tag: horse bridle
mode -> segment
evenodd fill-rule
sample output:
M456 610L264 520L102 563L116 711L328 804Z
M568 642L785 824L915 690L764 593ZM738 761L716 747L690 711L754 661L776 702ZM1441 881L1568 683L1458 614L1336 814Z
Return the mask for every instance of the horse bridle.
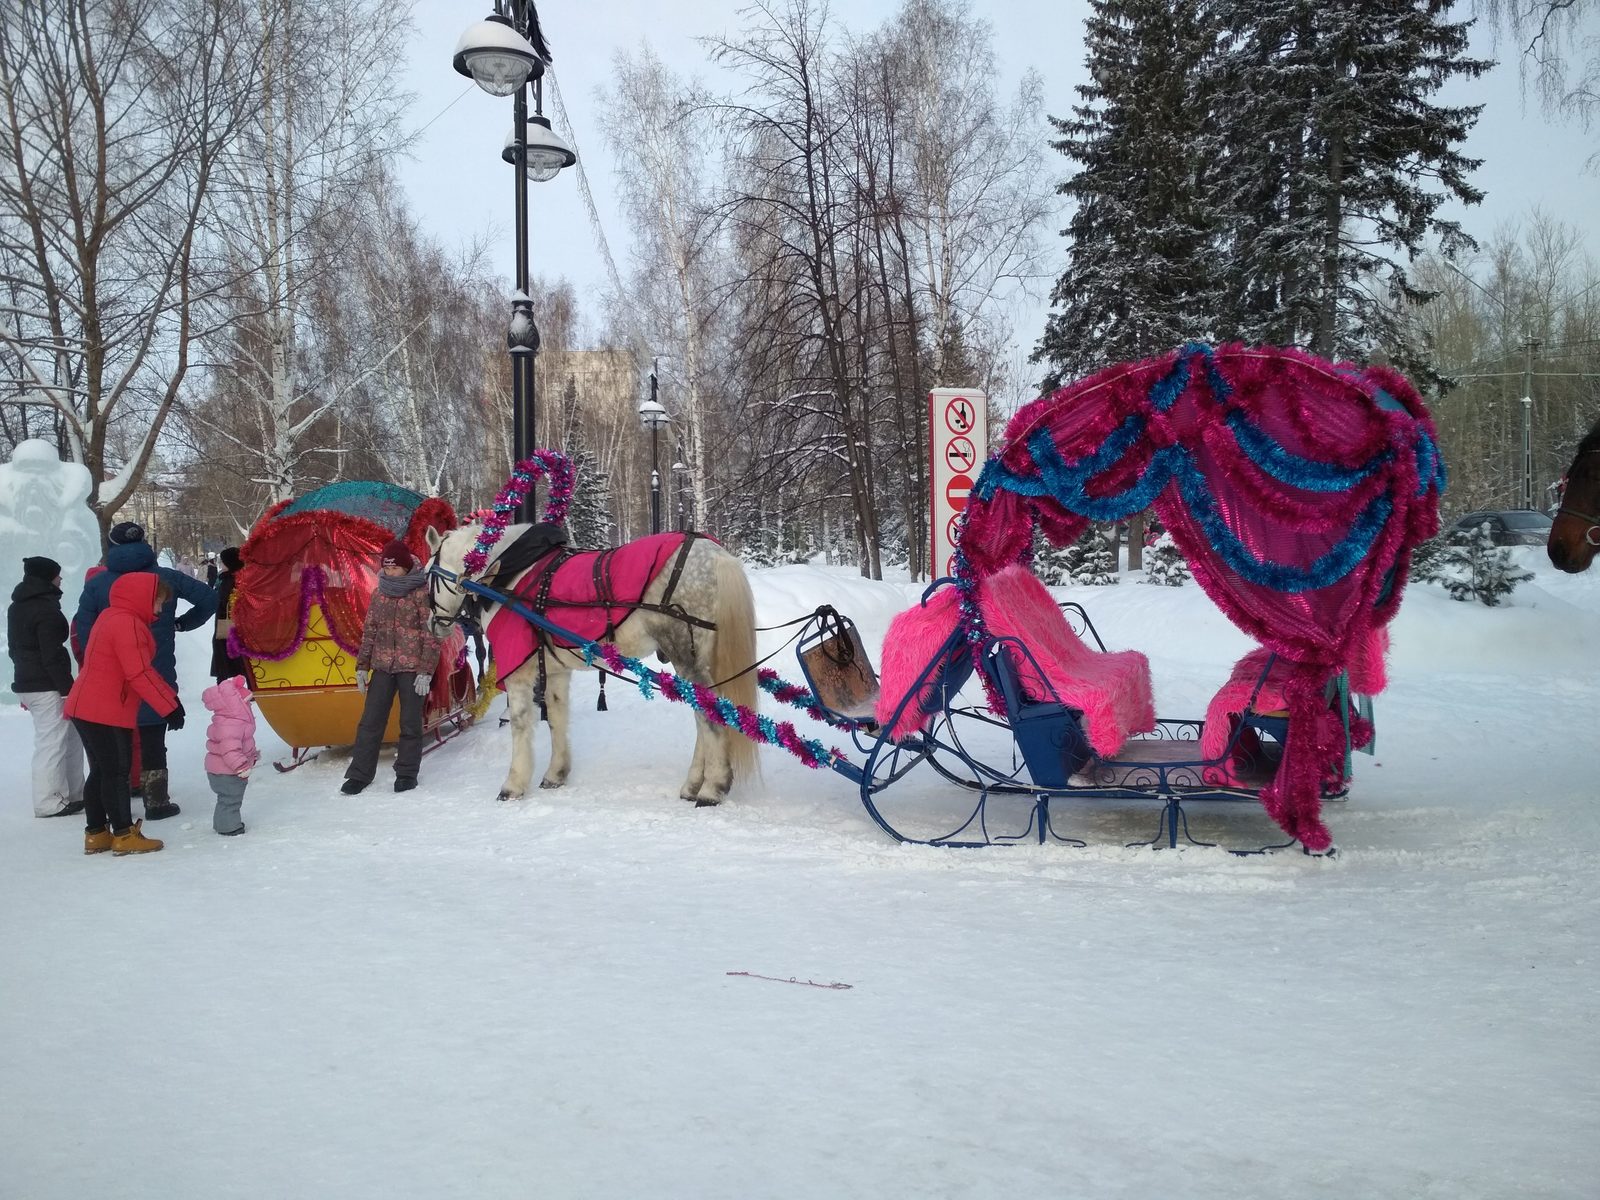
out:
M1592 547L1600 548L1600 517L1562 506L1557 509L1557 516L1565 516L1588 522L1588 527L1583 536L1584 542Z
M1589 523L1583 537L1584 542L1592 547L1600 548L1600 517L1564 506L1557 508L1557 516L1565 516ZM1600 454L1600 446L1583 452L1579 457L1596 454Z
M428 567L430 608L436 620L440 611L436 598L439 591L444 590L453 597L459 595L461 599L457 606L454 620L465 617L475 621L478 616L474 610L476 597L460 584L464 574L444 568L439 561L439 551L435 550Z

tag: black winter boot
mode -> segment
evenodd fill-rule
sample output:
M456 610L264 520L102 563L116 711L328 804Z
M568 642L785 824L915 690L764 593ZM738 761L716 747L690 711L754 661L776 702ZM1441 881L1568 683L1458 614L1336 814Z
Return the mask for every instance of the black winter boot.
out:
M152 821L160 820L178 815L181 811L179 806L170 800L168 771L164 769L141 772L142 795L146 819Z

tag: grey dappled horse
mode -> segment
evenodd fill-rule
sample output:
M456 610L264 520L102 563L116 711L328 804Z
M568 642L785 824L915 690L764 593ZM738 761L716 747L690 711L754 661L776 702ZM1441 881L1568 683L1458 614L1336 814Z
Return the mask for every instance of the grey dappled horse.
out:
M757 702L756 649L753 595L739 560L711 539L693 537L671 595L672 607L715 627L709 631L666 613L638 607L621 622L607 641L625 655L641 659L653 651L685 678L708 687L723 681L719 694L753 709ZM734 782L751 774L755 766L755 744L736 731L713 725L697 713L694 754L680 796L701 806L718 804ZM540 656L537 652L503 680L513 732L513 753L509 771L498 797L502 800L522 799L530 785L534 764L533 732L538 722L537 686ZM555 789L565 783L570 772L569 697L571 671L586 668L581 651L552 647L545 651L546 684L544 697L551 734L551 760L539 786ZM434 574L430 581L434 633L442 637L454 623L468 593L451 578L460 576L463 561L482 532L478 525L467 525L442 537L430 528L426 533L434 565L450 574ZM641 601L660 605L670 583L671 559L649 583ZM514 543L527 525L508 525L480 576L492 578L497 554ZM536 563L508 579L499 579L497 591L512 592L523 576L541 565ZM483 629L502 607L481 596Z

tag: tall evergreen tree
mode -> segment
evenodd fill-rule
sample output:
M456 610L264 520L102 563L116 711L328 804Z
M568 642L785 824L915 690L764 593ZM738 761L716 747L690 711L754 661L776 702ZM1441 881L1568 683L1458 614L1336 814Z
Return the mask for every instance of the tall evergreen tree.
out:
M1479 76L1492 64L1468 57L1468 23L1446 19L1456 0L1282 0L1267 6L1253 0L1216 0L1222 47L1208 79L1215 121L1204 154L1221 167L1213 182L1225 210L1222 251L1231 265L1222 335L1248 341L1303 346L1325 357L1357 358L1373 345L1385 346L1399 369L1417 370L1426 350L1398 314L1432 296L1412 282L1406 266L1433 237L1446 257L1475 245L1459 224L1438 215L1448 199L1474 205L1483 195L1467 179L1479 162L1458 152L1482 106L1440 106L1433 100L1451 78Z
M564 450L575 466L575 482L566 522L572 544L584 548L600 548L612 545L614 524L606 501L610 493L609 473L604 471L597 456L590 450L578 412L576 381L569 376L564 389L562 411L568 415L567 429L563 438Z
M1203 161L1197 152L1206 119L1201 83L1212 45L1198 0L1093 0L1085 36L1090 82L1075 89L1081 99L1068 118L1050 118L1061 138L1051 144L1080 168L1058 191L1076 204L1067 229L1068 263L1052 294L1053 311L1033 357L1050 365L1044 387L1052 388L1108 363L1147 356L1208 332L1214 322L1215 292L1211 264L1211 188L1202 185Z

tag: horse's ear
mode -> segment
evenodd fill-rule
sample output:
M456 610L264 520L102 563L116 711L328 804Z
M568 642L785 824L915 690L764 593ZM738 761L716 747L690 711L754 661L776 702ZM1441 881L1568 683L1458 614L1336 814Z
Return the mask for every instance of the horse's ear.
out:
M432 526L427 526L424 531L425 539L430 550L436 552L439 548L443 541L442 535Z

